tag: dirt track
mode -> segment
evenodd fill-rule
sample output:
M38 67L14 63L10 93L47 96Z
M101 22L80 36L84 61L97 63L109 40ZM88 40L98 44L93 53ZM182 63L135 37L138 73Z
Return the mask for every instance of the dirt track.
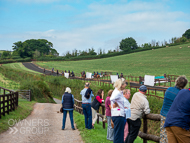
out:
M72 131L70 122L69 115L67 115L65 130L61 130L63 114L59 113L56 112L59 111L61 105L59 104L43 103L37 103L34 105L34 109L31 114L25 119L19 122L12 127L8 130L0 135L0 143L83 143L81 136L79 134L81 133L77 130L73 130Z

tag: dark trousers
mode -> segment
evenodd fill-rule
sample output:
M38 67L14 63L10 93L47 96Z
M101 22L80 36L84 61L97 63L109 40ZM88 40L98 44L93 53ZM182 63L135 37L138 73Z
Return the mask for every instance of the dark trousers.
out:
M114 138L113 143L123 143L124 141L123 142L124 136L124 124L125 118L121 116L112 116L112 120L114 124Z
M141 126L141 119L139 118L134 121L130 119L127 119L129 132L127 138L125 139L125 143L133 143L137 136L140 128Z
M92 117L91 104L82 104L83 112L85 119L85 128L90 129L92 129Z
M73 110L63 110L63 118L62 129L66 128L65 127L65 124L67 115L67 111L69 111L69 113L71 124L71 128L74 128L73 115Z

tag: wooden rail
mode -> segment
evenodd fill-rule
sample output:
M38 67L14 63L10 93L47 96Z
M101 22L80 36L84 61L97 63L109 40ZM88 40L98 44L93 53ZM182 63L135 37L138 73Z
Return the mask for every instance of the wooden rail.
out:
M161 119L161 118L160 114L150 114L152 113L145 115L142 116L143 120L143 132L139 131L139 132L138 136L142 138L143 139L143 143L147 143L147 140L156 141L154 142L159 142L160 138L160 137L150 134L147 133L148 128L147 125L148 120L160 121ZM81 114L83 114L82 103L83 102L76 99L73 100L75 100L75 104L74 106L75 110ZM98 116L97 120L97 124L99 124L99 117L103 118L102 119L102 122L105 115L105 104L101 104L101 110L100 108L97 114ZM105 130L105 123L107 122L103 122L103 127ZM100 109L102 113L101 114L99 113Z
M0 90L3 90L3 95L0 95L0 120L2 115L5 116L5 113L9 114L9 112L14 111L18 106L18 92L15 92L11 90L1 87L0 86ZM6 92L7 90L9 93L8 95Z

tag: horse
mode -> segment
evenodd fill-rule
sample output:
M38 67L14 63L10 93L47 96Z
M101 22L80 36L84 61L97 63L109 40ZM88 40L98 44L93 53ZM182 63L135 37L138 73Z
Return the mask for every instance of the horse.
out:
M120 76L120 78L123 78L123 73L121 73Z
M86 75L84 70L82 73L81 71L81 74L82 78L86 78Z

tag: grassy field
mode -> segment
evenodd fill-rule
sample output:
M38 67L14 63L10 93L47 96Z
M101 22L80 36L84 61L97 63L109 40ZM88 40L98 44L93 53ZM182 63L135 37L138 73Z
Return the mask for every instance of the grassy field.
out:
M15 90L19 89L20 85L20 84L16 82L5 77L0 73L0 86L11 90ZM3 93L3 90L0 90L0 94Z
M31 70L27 68L21 63L11 63L9 64L3 64L3 66L9 67L14 69L21 70L34 73L38 74L42 74L41 73Z
M54 67L55 70L63 71L66 70L74 71L76 73L80 73L81 71L92 72L97 71L95 72L108 71L113 72L115 75L118 71L119 75L122 72L124 75L143 76L146 74L149 75L161 76L165 74L164 73L168 74L179 75L186 75L189 80L190 80L190 72L189 74L190 66L190 48L188 48L189 44L182 44L184 45L173 46L159 49L140 52L129 54L107 58L93 60L71 61L63 61L41 62L37 62L35 63L42 67L50 70ZM178 47L183 47L181 48Z

